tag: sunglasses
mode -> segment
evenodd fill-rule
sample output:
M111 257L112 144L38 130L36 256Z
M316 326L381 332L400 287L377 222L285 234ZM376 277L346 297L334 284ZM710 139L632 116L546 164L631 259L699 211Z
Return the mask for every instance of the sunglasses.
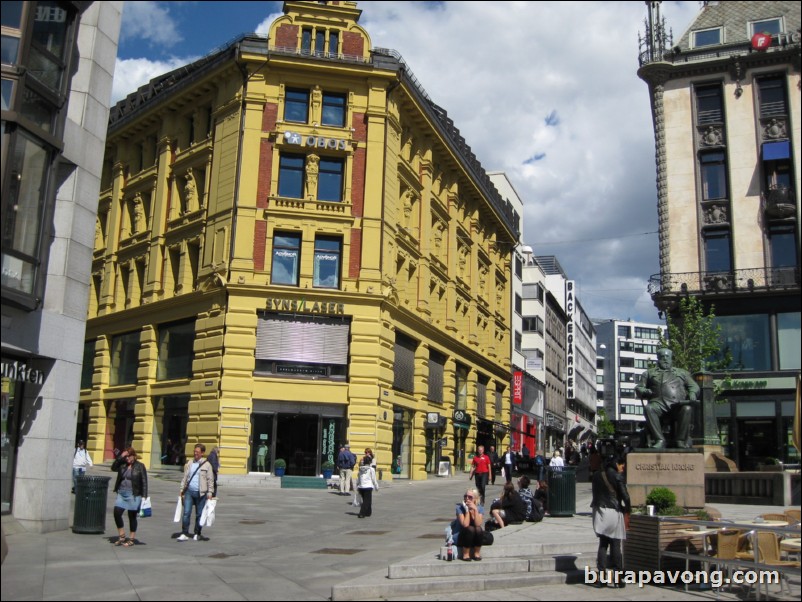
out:
M464 499L473 500L474 498L474 496L470 495L464 495Z

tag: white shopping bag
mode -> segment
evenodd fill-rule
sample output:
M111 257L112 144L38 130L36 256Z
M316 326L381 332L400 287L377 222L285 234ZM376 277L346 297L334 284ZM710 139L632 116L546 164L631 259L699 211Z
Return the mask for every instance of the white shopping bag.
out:
M141 518L152 517L152 506L151 502L150 497L147 497L142 499L140 507L139 515Z
M181 522L182 517L183 513L183 505L181 496L178 496L178 499L175 511L173 522Z
M217 499L207 499L206 503L203 510L200 522L200 527L209 527L213 526L215 519L215 510L217 502Z

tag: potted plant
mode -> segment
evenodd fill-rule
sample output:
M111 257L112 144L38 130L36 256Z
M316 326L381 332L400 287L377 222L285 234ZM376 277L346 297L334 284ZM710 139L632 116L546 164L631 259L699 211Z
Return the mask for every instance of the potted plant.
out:
M322 470L323 478L327 479L331 479L333 474L334 468L335 467L334 463L330 461L326 461L321 465Z
M274 472L275 476L279 477L283 477L285 473L286 467L286 461L280 458L275 460L274 465Z

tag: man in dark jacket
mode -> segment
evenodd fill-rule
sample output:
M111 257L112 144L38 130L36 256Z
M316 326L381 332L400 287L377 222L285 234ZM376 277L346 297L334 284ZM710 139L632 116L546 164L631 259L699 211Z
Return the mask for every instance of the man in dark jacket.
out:
M504 470L505 474L505 478L507 483L512 483L512 474L515 469L516 458L515 453L511 450L510 446L507 446L506 451L503 457Z
M495 449L495 446L491 445L489 449L488 455L491 461L491 484L495 484L495 479L497 473L500 468L500 459Z
M339 452L337 462L337 466L339 470L340 480L340 495L349 495L350 488L352 483L352 479L353 469L357 462L356 455L351 452L349 444L344 444Z

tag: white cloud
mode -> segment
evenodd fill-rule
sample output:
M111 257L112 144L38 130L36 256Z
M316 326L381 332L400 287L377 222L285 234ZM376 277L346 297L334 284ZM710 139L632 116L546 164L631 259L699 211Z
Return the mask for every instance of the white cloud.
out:
M646 7L640 2L579 3L575 2L459 2L429 3L360 1L361 23L368 31L375 46L392 48L400 52L432 99L446 110L487 170L505 170L525 203L524 236L537 254L553 254L580 288L580 301L592 317L629 317L654 321L658 316L645 291L649 275L659 271L657 235L631 236L657 229L653 133L647 84L638 78L638 31L643 32ZM675 32L680 32L699 8L697 2L666 2L662 8ZM589 241L558 245L538 244L560 240ZM616 241L589 240L621 235Z
M487 171L505 170L525 203L525 240L540 254L554 254L580 289L580 301L591 316L657 320L656 312L645 290L649 275L659 271L657 235L639 235L657 229L653 133L647 84L638 78L638 33L644 32L645 3L626 1L595 3L563 2L390 2L360 1L361 21L375 47L391 48L400 52L431 98L449 114ZM154 44L168 45L181 39L167 9L150 2L128 2L123 23L125 35L138 35ZM114 103L153 77L194 60L183 58L157 62L143 59L118 60L113 93ZM678 39L699 8L697 1L662 2L662 10ZM278 13L267 16L253 31L265 33ZM543 244L550 241L585 241L566 244ZM180 24L189 33L192 21Z
M135 2L125 2L121 32L121 40L136 38L147 41L152 45L156 46L171 47L183 41L177 25L168 8L159 2L142 0Z
M267 35L269 31L271 24L279 17L283 15L283 13L272 13L258 25L253 31L258 34Z
M166 61L155 61L142 58L132 59L121 59L117 58L113 82L111 103L113 105L138 88L156 77L192 62L196 58L173 58Z

